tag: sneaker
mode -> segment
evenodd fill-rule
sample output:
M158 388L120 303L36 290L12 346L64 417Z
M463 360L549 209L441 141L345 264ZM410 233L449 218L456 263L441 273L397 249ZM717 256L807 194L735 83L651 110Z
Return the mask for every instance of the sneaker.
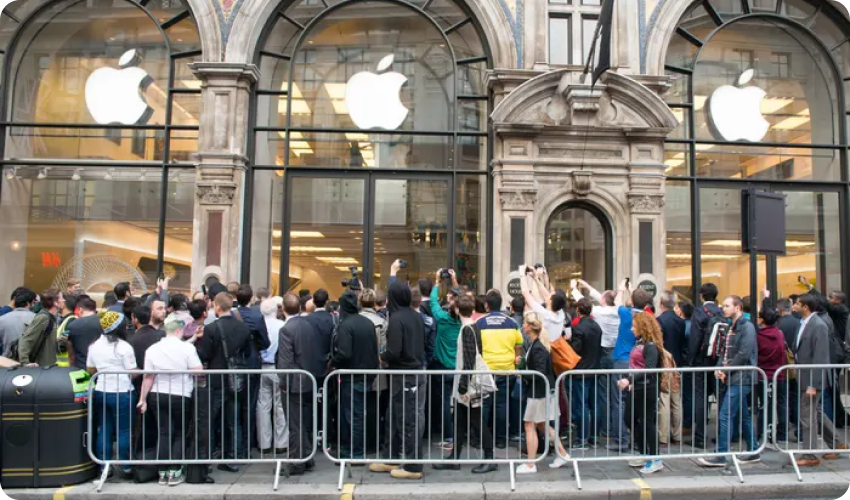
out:
M170 472L168 478L168 486L173 487L185 482L185 477L182 468L178 470Z
M642 474L651 474L659 471L663 469L663 464L661 460L657 459L655 460L651 460L646 462L645 466L638 471Z
M632 467L642 467L648 462L642 459L633 459L635 460L630 460L628 461L628 465Z
M400 468L400 466L396 465L382 464L374 463L369 466L369 470L372 472L391 472Z
M568 463L568 460L565 459L559 456L555 458L555 460L548 467L552 469L556 469L560 468Z
M398 468L391 471L390 474L393 478L400 479L420 479L424 476L422 472L409 472L402 468Z
M159 480L158 484L161 485L167 485L168 483L168 477L166 472L159 471Z
M748 464L757 463L761 460L759 454L753 454L749 455L745 455L738 457L739 464Z
M585 450L589 449L588 443L586 442L578 441L578 440L573 442L570 448L574 450Z
M537 468L536 465L529 466L526 464L522 464L518 466L517 465L516 474L533 474L537 472Z
M725 459L721 457L710 457L708 458L700 458L696 461L701 465L707 467L726 467L727 463Z
M446 442L441 444L440 443L439 447L441 450L448 451L452 451L453 449L453 443L449 442Z

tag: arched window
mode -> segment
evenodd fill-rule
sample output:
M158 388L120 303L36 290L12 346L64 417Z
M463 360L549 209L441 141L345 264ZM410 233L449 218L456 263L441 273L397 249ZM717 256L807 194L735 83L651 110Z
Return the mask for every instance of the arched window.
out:
M805 275L820 288L841 288L843 268L840 243L846 220L840 200L847 195L847 113L844 82L850 75L850 23L827 2L819 0L696 0L681 20L667 51L666 68L674 83L665 98L681 122L668 139L666 147L667 182L668 286L694 296L691 289L706 281L716 283L724 294L753 295L767 283L782 296L798 292L797 275ZM771 191L787 195L785 230L788 247L787 256L760 258L758 265L750 266L750 256L741 252L741 191L745 189ZM692 236L700 239L693 246Z
M613 277L612 228L607 218L599 208L592 204L570 202L556 209L550 217L546 227L545 248L545 264L554 287L568 290L571 279L582 279L595 288L601 291L613 287Z
M488 166L487 123L489 100L484 77L491 61L478 26L465 7L450 0L348 0L340 2L301 0L283 6L270 24L256 59L261 71L257 101L254 162L251 281L311 288L324 287L339 293L340 280L350 275L349 266L358 267L366 284L386 283L391 262L397 257L409 262L406 279L431 276L438 267L455 267L467 285L484 288L486 249L484 245Z
M32 1L10 3L0 17L0 47L3 57L3 175L0 199L0 230L12 243L0 249L0 280L5 288L24 284L40 291L52 285L64 288L67 278L81 279L84 290L96 293L105 291L103 283L132 281L140 293L153 288L162 272L172 279L172 289L189 291L194 207L194 171L192 154L196 151L200 108L200 84L187 65L202 56L199 32L187 5L181 0L152 0L138 3L126 0L74 0L44 3Z

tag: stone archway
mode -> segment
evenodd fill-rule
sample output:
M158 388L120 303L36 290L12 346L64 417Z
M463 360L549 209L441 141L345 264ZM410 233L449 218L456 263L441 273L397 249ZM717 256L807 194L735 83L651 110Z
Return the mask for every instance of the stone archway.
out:
M648 245L658 247L665 238L663 213L664 201L664 139L677 124L676 118L656 92L637 80L609 71L594 88L581 83L580 74L564 69L543 74L520 85L497 106L492 115L495 134L494 189L499 201L494 208L494 286L502 288L510 271L512 257L506 249L517 248L521 239L525 262L544 258L546 225L553 212L566 203L578 200L595 205L608 216L613 232L613 272L615 281L626 275L636 279L639 273L662 276L666 273L664 257L657 252L649 259L640 260L640 250ZM649 78L646 83L662 87L665 80ZM525 228L523 234L516 234L519 227Z

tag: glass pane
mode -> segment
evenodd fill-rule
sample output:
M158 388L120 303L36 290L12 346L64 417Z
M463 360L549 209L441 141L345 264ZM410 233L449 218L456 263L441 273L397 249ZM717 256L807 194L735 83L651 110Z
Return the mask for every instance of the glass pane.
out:
M291 55L291 50L294 46L301 31L297 26L288 20L279 16L266 40L263 50L280 54ZM319 2L319 11L321 8L321 2ZM313 7L312 11L318 10ZM297 6L295 10L300 9Z
M194 164L196 160L195 156L198 150L198 130L180 130L171 132L170 153L170 163L187 163Z
M479 294L484 292L487 265L486 261L487 223L486 219L487 207L487 176L457 176L457 199L456 216L457 230L454 268L458 276L459 284L468 286Z
M840 180L839 154L837 150L755 146L749 147L745 146L696 144L696 163L697 175L710 177L759 179L764 180Z
M459 59L486 55L480 38L472 22L469 22L447 36L455 52L455 56Z
M571 44L571 25L569 17L551 17L549 20L549 58L550 64L557 65L563 65L570 64Z
M13 63L16 73L12 98L12 116L15 121L65 123L110 124L114 123L133 124L137 123L164 124L170 60L165 42L156 24L137 6L129 2L76 2L69 7L57 4L38 17L23 33L18 46L27 48L16 52Z
M64 284L73 277L81 280L82 288L100 302L103 293L120 281L131 281L140 295L155 286L140 269L156 267L161 177L158 172L130 169L73 168L53 167L48 170L20 167L12 179L4 178L0 200L0 230L6 243L0 246L0 282L7 297L16 286L24 285L38 291Z
M732 24L717 33L703 49L693 77L697 138L722 141L744 140L752 142L838 144L838 112L835 108L839 87L827 70L823 54L806 39L785 24L754 18ZM748 47L781 47L783 52L765 53ZM755 77L748 81L740 80L751 75Z
M191 16L166 29L166 33L170 40L172 53L193 51L202 49L200 37L197 27L193 18Z
M458 95L480 95L484 96L488 95L486 80L487 72L486 63L481 63L458 65Z
M666 75L672 79L670 89L664 96L666 103L689 103L690 99L688 87L690 80L689 75L667 71Z
M690 172L689 165L691 156L687 153L690 151L690 146L686 144L676 143L665 143L665 162L666 168L665 172L667 176L687 176Z
M702 275L701 280L703 284L710 282L716 284L722 296L735 294L743 297L750 294L750 271L749 254L742 254L741 239L741 195L739 189L700 188L700 213L701 229L700 240Z
M306 132L292 131L290 135L289 165L338 168L409 168L443 170L453 168L454 160L453 138L449 136L418 136L356 132L346 133ZM257 165L284 165L285 151L285 132L259 132L257 146L258 150Z
M286 91L288 86L288 81L290 65L290 61L281 58L268 56L262 56L260 59L260 80L258 84L258 88L263 90L282 91Z
M753 11L761 11L776 12L776 0L751 0L752 2L751 6Z
M458 138L459 160L458 170L487 170L487 137L482 137L462 136Z
M690 139L691 137L689 125L690 121L689 119L690 109L688 108L677 108L673 107L671 110L679 123L675 129L667 136L672 139Z
M464 99L459 101L458 131L463 132L485 132L487 129L487 112L488 104L486 100L480 100Z
M777 257L778 289L780 297L806 292L804 287L798 283L798 276L803 275L823 293L842 289L841 277L839 195L834 193L786 192L786 241L787 255Z
M407 260L408 266L397 275L400 281L415 285L420 277L433 277L438 269L445 267L449 255L448 240L448 208L450 197L448 180L376 179L375 184L375 213L374 217L375 225L374 237L375 271L374 279L375 287L387 289L391 265L395 259Z
M195 57L174 59L174 88L181 89L186 89L201 90L201 81L195 76L194 72L190 69L189 64L196 62L201 62L204 56L200 55Z
M433 0L426 11L430 15L431 15L444 30L462 21L468 17L455 3L449 0Z
M554 213L547 224L545 262L551 280L555 288L569 289L570 279L583 279L596 289L603 291L606 287L606 233L599 219L590 212L581 208L562 208Z
M199 93L187 94L180 93L172 95L173 102L172 117L171 125L199 126L202 106L202 95Z
M695 299L692 280L692 242L691 205L690 183L686 181L667 181L666 186L665 220L667 235L666 247L667 279L665 289L675 291L679 298L693 303Z
M8 132L6 158L45 158L132 161L162 161L164 149L164 130L73 129L67 128L24 127L10 127Z
M362 270L365 179L340 179L293 177L291 184L291 202L287 205L291 212L289 279L290 288L315 290L321 288L327 289L332 297L338 297L345 291L340 281L352 277L349 267L354 266ZM280 244L272 245L273 252L281 252Z
M168 192L166 209L165 240L163 263L163 272L166 277L170 277L169 289L172 293L178 291L188 295L194 290L199 289L199 284L192 284L191 277L192 254L193 246L194 213L196 185L195 181L196 173L194 169L178 169L170 168L168 179ZM158 226L152 229L158 233ZM156 283L154 274L152 282Z
M257 126L263 126L286 128L287 99L286 95L259 95L257 98L258 105L257 114Z
M261 170L254 170L254 182L252 198L253 208L251 222L251 270L250 283L256 286L266 286L272 291L272 295L283 295L279 289L279 278L282 234L283 194L283 171ZM292 242L298 242L302 238L296 238Z
M816 6L812 4L809 0L784 0L782 8L786 15L802 22L810 18L817 10Z
M589 55L591 47L593 46L594 37L598 23L598 19L594 17L590 17L582 16L582 64L585 64ZM599 51L597 51L594 60L594 64L598 61Z
M380 2L361 2L354 7L346 6L319 22L311 32L304 47L294 55L294 72L291 93L293 126L357 129L452 130L454 119L453 108L455 69L451 54L441 33L421 15L406 7Z

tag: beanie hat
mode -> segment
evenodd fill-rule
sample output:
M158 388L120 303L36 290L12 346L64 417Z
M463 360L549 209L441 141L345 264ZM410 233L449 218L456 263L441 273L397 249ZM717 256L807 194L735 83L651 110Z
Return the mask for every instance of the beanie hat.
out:
M124 320L125 316L121 313L113 311L103 311L98 314L100 321L100 325L104 334L108 334L115 330Z

